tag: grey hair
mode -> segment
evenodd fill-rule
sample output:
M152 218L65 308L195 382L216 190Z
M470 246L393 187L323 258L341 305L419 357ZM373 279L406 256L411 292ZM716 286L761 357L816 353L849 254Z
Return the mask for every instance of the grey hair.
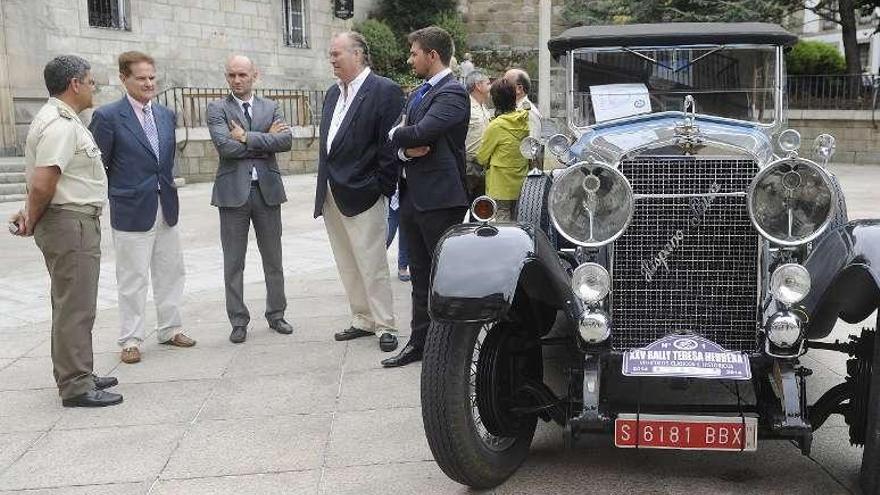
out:
M337 34L336 36L345 36L350 40L352 51L358 50L362 53L364 66L369 67L372 65L371 55L368 43L365 37L360 33L356 31L348 31Z
M481 69L477 69L470 72L465 78L465 84L467 92L469 93L473 92L477 84L485 80L489 80L489 78L485 71Z
M72 79L84 79L86 75L91 69L90 64L84 59L75 55L61 55L56 57L47 63L44 69L44 81L50 96L56 96L65 92L69 86Z

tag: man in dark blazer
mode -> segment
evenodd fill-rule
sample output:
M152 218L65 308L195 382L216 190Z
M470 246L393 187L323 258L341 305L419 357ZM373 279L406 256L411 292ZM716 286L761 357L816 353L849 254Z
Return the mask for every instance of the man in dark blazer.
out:
M119 55L119 76L127 94L118 101L101 107L94 112L90 126L107 172L112 232L116 256L116 270L121 333L118 342L122 349L121 360L129 365L141 360L139 347L145 339L144 317L148 286L151 280L157 315L157 336L160 343L180 347L192 347L196 342L181 332L181 308L184 285L184 267L177 224L179 207L178 196L172 173L176 148L174 114L168 109L151 101L156 92L156 73L154 60L148 55L133 50Z
M391 142L403 164L400 183L400 219L410 256L410 269L412 276L412 310L411 337L399 354L381 362L386 367L402 366L421 359L426 335L430 321L427 310L428 293L434 248L442 235L449 227L462 221L468 204L465 182L465 142L470 116L469 95L448 68L454 49L451 36L444 30L434 25L411 33L408 38L411 45L409 63L417 74L426 79L425 83L413 91L407 103L402 123L390 131Z
M281 204L287 199L274 153L291 150L292 136L289 127L284 121L276 102L253 95L253 85L259 75L250 58L235 54L226 62L226 78L232 93L225 98L208 103L207 114L209 132L220 157L213 190L212 205L219 207L227 313L232 326L230 342L242 344L246 339L250 316L243 297L243 276L250 224L253 224L261 257L267 292L265 316L270 328L282 334L291 334L294 328L285 320L286 302L282 261L281 228Z
M396 187L398 164L395 150L391 146L386 135L399 117L403 104L403 92L392 80L371 73L368 43L360 33L346 32L333 37L330 48L330 61L338 80L326 93L321 129L318 177L314 217L323 216L334 257L350 304L351 320L348 328L335 334L335 340L344 341L374 334L378 336L380 349L386 352L396 350L398 343L385 243L387 235L387 196L393 194Z

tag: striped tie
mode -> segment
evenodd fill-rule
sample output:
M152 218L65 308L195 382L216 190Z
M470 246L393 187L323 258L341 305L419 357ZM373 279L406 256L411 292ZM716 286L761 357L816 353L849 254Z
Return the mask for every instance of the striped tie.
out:
M144 117L144 121L143 125L146 136L157 158L159 157L159 148L158 131L152 114L150 105L146 105L143 107Z

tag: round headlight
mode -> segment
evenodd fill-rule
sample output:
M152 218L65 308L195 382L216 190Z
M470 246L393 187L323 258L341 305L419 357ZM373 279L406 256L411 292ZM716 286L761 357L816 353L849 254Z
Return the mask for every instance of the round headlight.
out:
M552 154L557 157L563 157L569 149L571 144L567 136L560 134L555 134L548 139L547 143L547 147Z
M750 188L748 202L749 211L753 224L760 233L771 241L784 246L795 246L811 241L821 234L831 220L837 200L829 175L822 167L811 161L800 158L782 160L772 163L758 173L753 180Z
M520 144L520 152L522 156L528 160L532 160L536 158L540 149L541 145L540 141L530 136L523 139Z
M793 263L789 263L778 267L773 273L771 279L771 292L776 300L786 305L790 305L795 304L803 300L809 293L811 286L811 278L807 269L801 265Z
M574 271L572 275L572 287L576 295L585 302L590 303L595 303L600 301L606 297L610 289L610 277L606 269L602 266L596 263L591 263L580 264Z
M578 245L588 247L599 247L615 240L627 227L632 217L634 207L632 187L625 176L617 170L605 164L582 162L568 168L556 178L551 188L548 200L548 209L555 228L565 238Z
M581 337L585 342L592 344L600 343L608 339L610 335L610 329L607 316L602 311L591 311L583 316L580 321L578 330Z
M799 319L793 314L789 312L781 312L772 316L767 323L767 337L776 347L785 348L790 348L797 344L801 337L801 324Z
M471 214L473 218L480 222L488 222L494 219L497 211L497 203L490 197L486 195L475 198L471 206Z
M787 153L795 152L799 150L801 143L801 136L799 132L793 129L788 129L779 134L778 140L778 144L781 150Z

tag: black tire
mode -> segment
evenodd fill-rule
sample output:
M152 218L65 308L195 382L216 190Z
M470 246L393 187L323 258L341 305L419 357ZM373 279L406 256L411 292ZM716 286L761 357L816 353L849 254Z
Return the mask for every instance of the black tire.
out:
M477 405L486 399L478 384L485 383L477 370L483 366L499 338L502 333L510 335L510 329L494 324L448 324L432 322L428 332L423 358L421 385L421 399L423 419L427 440L437 464L450 478L462 484L481 489L498 486L512 475L527 457L536 426L537 416L518 417L510 430L517 432L510 436L496 436L488 431L493 426L486 426L480 412L482 408ZM537 366L540 366L540 344L537 348ZM503 343L498 349L507 348Z
M831 181L832 189L837 193L837 202L834 214L828 228L829 232L835 229L848 223L848 215L845 197L838 179L831 173Z
M880 341L874 337L873 362L865 438L865 442L860 473L860 484L864 495L880 495ZM880 329L880 313L878 313L877 323L874 330Z
M517 206L517 222L535 225L545 233L553 246L556 247L556 233L549 214L548 201L552 180L547 174L529 175L524 180Z

